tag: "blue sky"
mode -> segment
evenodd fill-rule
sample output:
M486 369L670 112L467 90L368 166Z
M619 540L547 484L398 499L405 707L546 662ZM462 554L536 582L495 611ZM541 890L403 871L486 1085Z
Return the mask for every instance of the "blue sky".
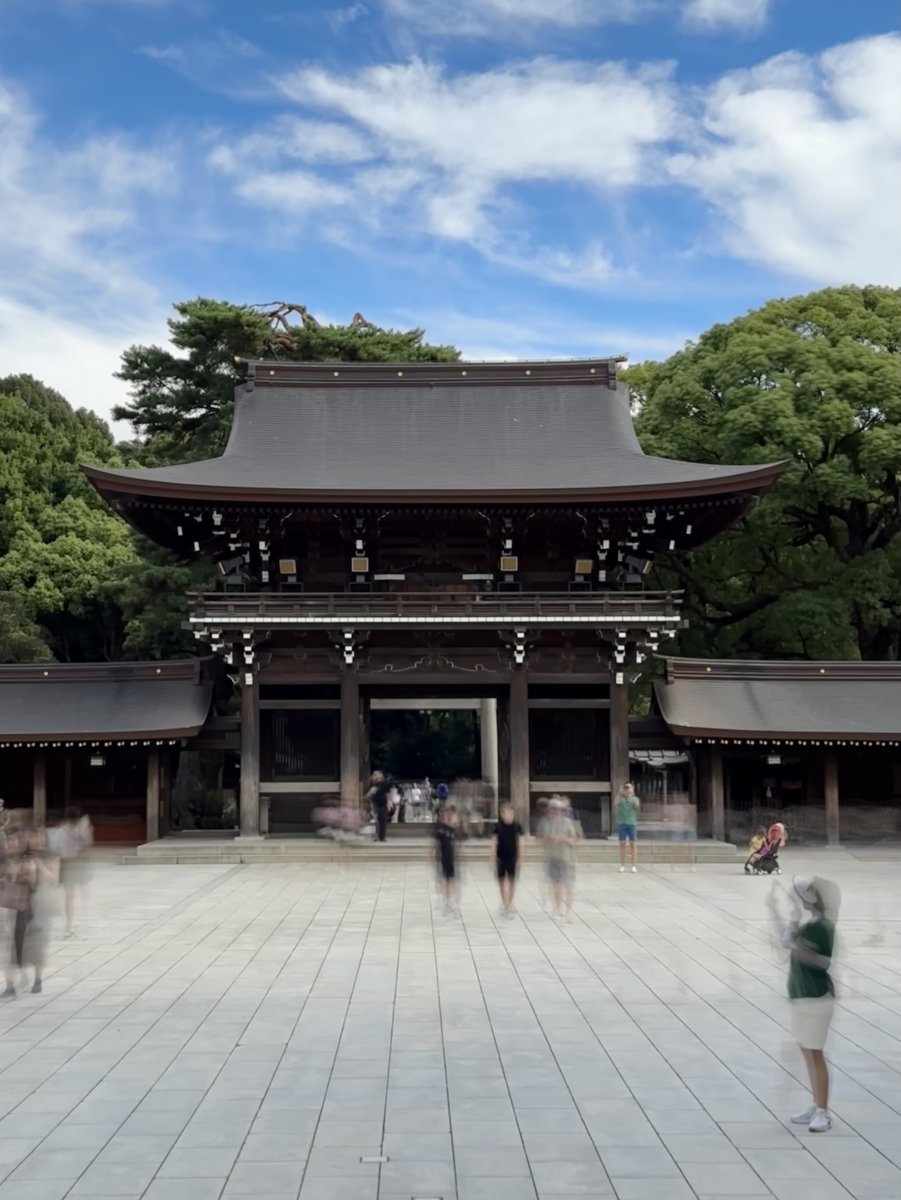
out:
M845 282L901 285L901 225L896 214L901 161L901 49L894 2L874 0L419 0L0 0L0 374L27 370L104 415L123 391L112 377L121 349L134 340L163 340L170 302L200 294L246 302L288 300L305 304L322 319L348 320L356 310L381 325L424 325L431 340L453 342L475 359L627 353L633 360L664 356L717 320L728 320L768 298Z

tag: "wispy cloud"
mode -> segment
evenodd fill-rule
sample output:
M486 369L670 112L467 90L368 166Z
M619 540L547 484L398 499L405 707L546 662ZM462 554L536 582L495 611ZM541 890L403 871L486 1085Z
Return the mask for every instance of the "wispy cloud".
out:
M901 284L901 228L897 215L897 183L901 173L901 39L894 35L853 42L814 57L791 53L771 60L754 69L725 75L708 93L692 145L669 160L671 177L702 195L715 211L719 246L736 256L813 281Z
M456 0L456 4L444 0L383 0L383 7L389 18L406 21L430 33L456 37L497 36L500 29L519 37L541 27L553 26L572 29L633 20L652 6L653 0L556 0L555 4L546 0Z
M766 23L772 0L686 0L683 9L683 16L687 25L710 31L725 29L733 29L748 32L757 31Z
M153 288L140 273L135 257L140 242L138 204L161 198L175 184L172 150L134 146L122 135L95 136L61 150L46 139L24 95L0 80L0 276L4 280L0 314L0 356L4 371L30 371L55 385L78 402L89 403L85 382L93 377L88 369L104 359L109 374L116 368L111 346L115 342L121 351L124 330L143 331L154 326L162 310ZM69 371L68 387L62 376Z
M245 72L249 63L256 63L261 73L265 54L256 44L225 29L206 31L203 36L165 45L144 45L139 52L202 88L249 98L266 90L255 76L248 82Z
M748 71L728 73L703 91L678 84L669 65L594 64L544 58L457 75L420 60L344 73L306 67L275 82L304 115L253 134L242 146L239 192L243 199L284 211L308 212L320 205L364 221L387 238L429 237L474 248L486 260L555 284L598 289L657 270L656 262L625 258L629 246L643 243L629 214L629 197L655 201L656 245L664 241L666 192L677 199L699 194L709 209L679 231L683 247L702 246L706 257L723 253L814 282L894 282L901 255L886 252L899 244L894 182L901 162L901 115L895 81L901 72L901 39L888 36L840 46L819 56L782 55ZM556 196L573 187L582 194L581 220L553 243L543 231ZM211 161L227 168L228 152L219 149Z
M473 74L449 75L437 66L416 60L342 75L315 68L297 71L279 81L285 96L310 112L341 121L361 138L367 156L396 171L407 172L417 185L407 198L420 230L446 239L492 243L499 232L494 213L511 184L575 181L603 194L648 180L648 153L674 133L676 117L667 66L631 70L619 64L592 65L543 59Z

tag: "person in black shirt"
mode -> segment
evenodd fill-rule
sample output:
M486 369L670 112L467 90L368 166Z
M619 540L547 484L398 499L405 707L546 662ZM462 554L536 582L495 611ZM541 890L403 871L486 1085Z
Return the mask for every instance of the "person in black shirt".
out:
M520 841L523 832L521 826L515 819L515 811L511 802L505 800L499 807L499 818L493 830L492 843L493 861L499 884L501 899L501 914L506 917L512 917L514 912L513 905L515 885L520 861Z
M444 805L438 809L433 830L436 843L436 853L440 887L443 900L443 910L446 915L459 915L457 884L456 858L457 814L453 805Z
M370 802L376 825L376 840L380 842L386 842L389 808L388 794L392 785L386 778L383 772L377 770L372 772L370 780L370 787L365 797Z

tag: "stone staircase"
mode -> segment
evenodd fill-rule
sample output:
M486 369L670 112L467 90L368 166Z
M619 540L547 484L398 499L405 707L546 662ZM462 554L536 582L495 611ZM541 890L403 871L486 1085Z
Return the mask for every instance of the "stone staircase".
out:
M236 838L231 834L215 837L190 834L178 834L138 846L136 852L118 859L126 865L199 864L215 865L281 863L413 863L427 861L432 853L432 838L405 834L380 845L368 840L342 846L325 837L272 837L250 840ZM733 844L710 841L647 840L639 842L640 862L647 864L740 864L738 850ZM615 863L618 859L618 842L610 839L586 839L576 852L580 863ZM485 860L490 852L488 839L473 839L459 845L462 862ZM528 859L540 860L541 847L529 837L526 841L525 854Z

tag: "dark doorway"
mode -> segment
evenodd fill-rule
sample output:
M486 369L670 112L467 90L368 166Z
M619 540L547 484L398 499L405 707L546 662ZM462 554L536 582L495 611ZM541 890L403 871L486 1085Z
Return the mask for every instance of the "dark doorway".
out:
M435 709L372 709L370 716L370 760L372 769L380 769L398 780L420 780L428 776L433 782L452 782L457 779L478 779L481 775L481 749L479 731L479 713L477 708Z

